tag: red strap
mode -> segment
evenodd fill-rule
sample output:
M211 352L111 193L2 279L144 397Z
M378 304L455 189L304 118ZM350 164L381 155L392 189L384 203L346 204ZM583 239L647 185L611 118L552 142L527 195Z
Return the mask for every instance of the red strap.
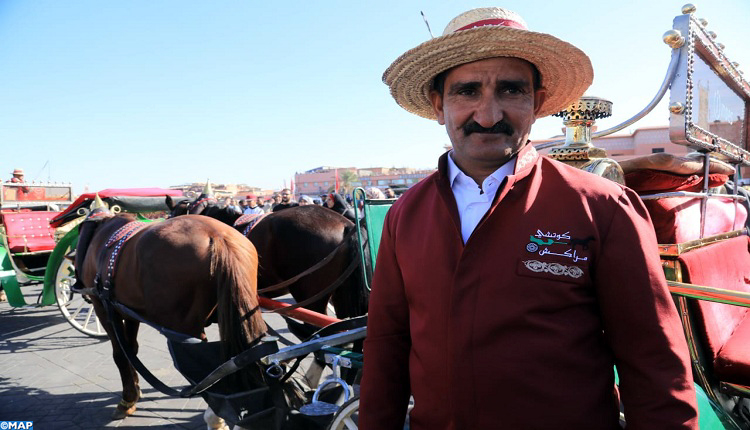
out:
M515 28L524 30L528 30L524 25L516 21L505 19L487 19L474 22L467 25L456 30L456 32L478 27L491 25L494 26L503 26Z

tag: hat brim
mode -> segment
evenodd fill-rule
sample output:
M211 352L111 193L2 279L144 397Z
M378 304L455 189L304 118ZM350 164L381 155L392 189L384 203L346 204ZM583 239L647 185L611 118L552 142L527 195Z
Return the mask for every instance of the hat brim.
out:
M587 55L573 45L548 34L501 26L484 26L456 32L430 40L405 53L392 63L383 75L383 82L389 86L391 94L399 105L408 111L425 118L436 119L429 96L433 79L440 73L460 65L484 59L498 57L512 57L524 59L537 67L542 78L542 85L547 91L547 98L536 117L542 117L557 113L580 98L593 81L593 69Z

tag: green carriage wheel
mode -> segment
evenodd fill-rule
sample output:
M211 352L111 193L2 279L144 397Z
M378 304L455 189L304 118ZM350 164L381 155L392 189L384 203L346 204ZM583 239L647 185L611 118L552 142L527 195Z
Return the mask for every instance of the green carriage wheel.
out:
M65 256L76 247L78 236L78 229L76 228L67 233L57 244L50 257L45 274L45 292L49 294L54 293L54 299L63 316L76 330L93 337L107 337L106 333L95 313L93 305L87 297L71 291L71 287L75 282L75 273L73 263Z

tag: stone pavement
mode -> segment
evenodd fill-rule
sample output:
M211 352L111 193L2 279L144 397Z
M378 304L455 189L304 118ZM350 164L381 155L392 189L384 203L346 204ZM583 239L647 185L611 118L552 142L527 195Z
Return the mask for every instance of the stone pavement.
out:
M96 429L108 427L127 429L154 427L181 429L206 429L202 416L207 405L200 397L189 399L170 398L157 391L141 378L142 398L134 415L120 421L111 421L110 417L120 397L122 387L116 367L112 359L112 346L108 340L89 337L72 328L55 306L31 308L12 308L4 301L0 306L0 420L34 421L34 429ZM139 333L139 357L151 372L171 387L183 387L187 381L174 369L164 337L143 323ZM40 285L23 287L27 303L33 303L41 289ZM278 329L284 324L277 315L265 320ZM206 330L210 339L218 339L218 332L213 325Z

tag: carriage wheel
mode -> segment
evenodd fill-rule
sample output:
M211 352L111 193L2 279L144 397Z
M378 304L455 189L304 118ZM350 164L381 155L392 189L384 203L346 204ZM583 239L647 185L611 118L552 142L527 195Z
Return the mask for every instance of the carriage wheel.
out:
M358 430L358 424L359 396L355 396L343 404L335 414L332 421L327 428L327 430ZM414 405L413 398L410 398L407 415L410 412ZM404 428L405 430L409 430L408 415Z
M70 287L75 283L75 273L73 263L66 256L75 247L77 240L77 233L75 230L70 232L62 239L58 243L50 258L45 275L45 289L48 283L53 284L56 302L63 316L76 330L93 337L108 337L95 313L93 305L87 296L72 292Z
M335 413L332 421L327 428L327 430L354 430L358 429L358 421L359 397L355 396L343 404L337 412Z

